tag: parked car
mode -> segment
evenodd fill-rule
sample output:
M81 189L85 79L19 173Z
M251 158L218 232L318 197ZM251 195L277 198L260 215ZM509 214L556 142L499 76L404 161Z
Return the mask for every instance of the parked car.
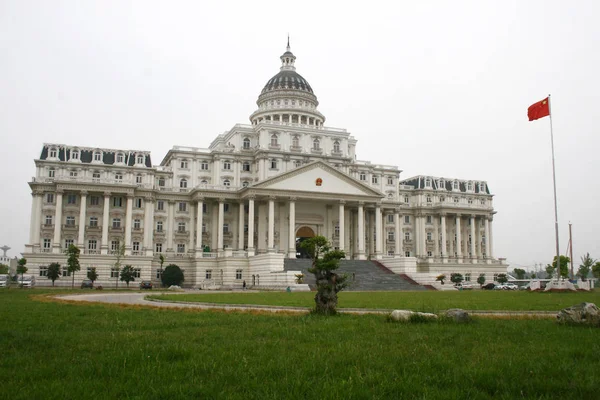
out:
M10 276L6 274L2 274L1 276L0 274L0 288L7 288L10 284Z
M141 281L139 285L140 289L147 289L152 290L153 286L152 282L150 281Z
M484 285L483 284L482 289L487 290L491 290L495 289L496 285L493 283L489 283Z
M505 283L504 285L504 289L507 290L518 290L518 285L517 285L513 283Z
M453 286L457 289L460 290L471 290L473 289L473 285L469 283L462 282L461 283L457 283Z
M81 289L82 289L86 288L93 289L93 281L89 280L90 279L86 279L82 281L81 285Z
M35 277L31 275L26 275L22 277L19 274L17 283L24 288L33 288L35 285Z

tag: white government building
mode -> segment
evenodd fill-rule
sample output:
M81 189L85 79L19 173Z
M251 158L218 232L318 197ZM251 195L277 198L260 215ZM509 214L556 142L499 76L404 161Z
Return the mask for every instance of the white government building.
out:
M114 285L117 273L114 269L116 251L125 244L124 265L132 265L141 280L157 280L160 275L160 253L167 258L164 266L173 263L184 269L186 287L240 287L243 281L258 287L295 287L295 272L284 269L285 259L304 255L296 246L303 238L322 235L330 239L335 247L345 251L348 259L378 261L397 274L405 274L421 284L435 284L436 275L459 272L474 281L482 272L490 282L494 274L506 273L506 263L494 257L492 235L493 199L486 182L422 176L401 180L399 167L356 160L356 139L344 129L325 127L325 115L319 112L317 98L308 82L295 71L295 58L288 49L281 57L281 70L266 83L257 100L258 109L250 116L250 124L239 124L214 139L208 148L173 146L158 166L153 166L148 151L99 148L47 143L36 161L36 175L30 183L33 199L31 213L30 237L24 255L28 260L29 273L44 277L51 262L66 266L65 248L74 243L81 249L81 271L76 274L76 280L84 279L89 268L95 267L99 273L98 284ZM38 285L51 282L38 278Z

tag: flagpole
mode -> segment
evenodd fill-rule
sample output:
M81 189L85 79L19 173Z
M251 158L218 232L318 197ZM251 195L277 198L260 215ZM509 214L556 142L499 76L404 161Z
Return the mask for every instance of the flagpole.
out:
M554 205L555 223L556 251L556 255L557 281L561 280L560 279L560 261L559 238L558 220L557 201L556 180L555 165L554 144L553 137L552 118L550 94L549 93L548 98L550 125L551 140L552 156L553 184L554 190Z

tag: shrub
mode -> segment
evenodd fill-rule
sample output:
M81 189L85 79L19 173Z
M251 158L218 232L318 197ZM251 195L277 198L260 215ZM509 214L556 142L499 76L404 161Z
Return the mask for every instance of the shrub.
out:
M161 280L163 285L167 287L174 285L180 286L184 279L184 275L182 270L176 265L170 263L165 269L162 274Z

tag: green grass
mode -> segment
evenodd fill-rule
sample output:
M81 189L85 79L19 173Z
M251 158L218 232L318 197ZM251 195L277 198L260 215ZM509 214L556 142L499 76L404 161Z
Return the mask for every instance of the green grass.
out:
M559 293L552 293L517 291L436 291L414 292L339 292L339 308L364 308L407 309L419 311L438 311L453 308L460 308L470 310L554 311L586 301L600 304L600 290L589 292ZM237 304L277 305L284 306L314 307L314 292L297 292L293 293L279 292L243 292L241 293L210 293L153 295L152 298L177 301Z
M31 299L44 290L0 290L0 374L3 378L2 397L14 399L283 399L361 399L365 398L476 399L548 398L577 399L595 399L600 388L597 372L600 368L600 330L584 327L560 326L550 320L510 320L476 319L474 323L465 325L446 323L412 324L388 323L382 315L343 315L326 318L309 315L291 315L179 310L61 303Z

